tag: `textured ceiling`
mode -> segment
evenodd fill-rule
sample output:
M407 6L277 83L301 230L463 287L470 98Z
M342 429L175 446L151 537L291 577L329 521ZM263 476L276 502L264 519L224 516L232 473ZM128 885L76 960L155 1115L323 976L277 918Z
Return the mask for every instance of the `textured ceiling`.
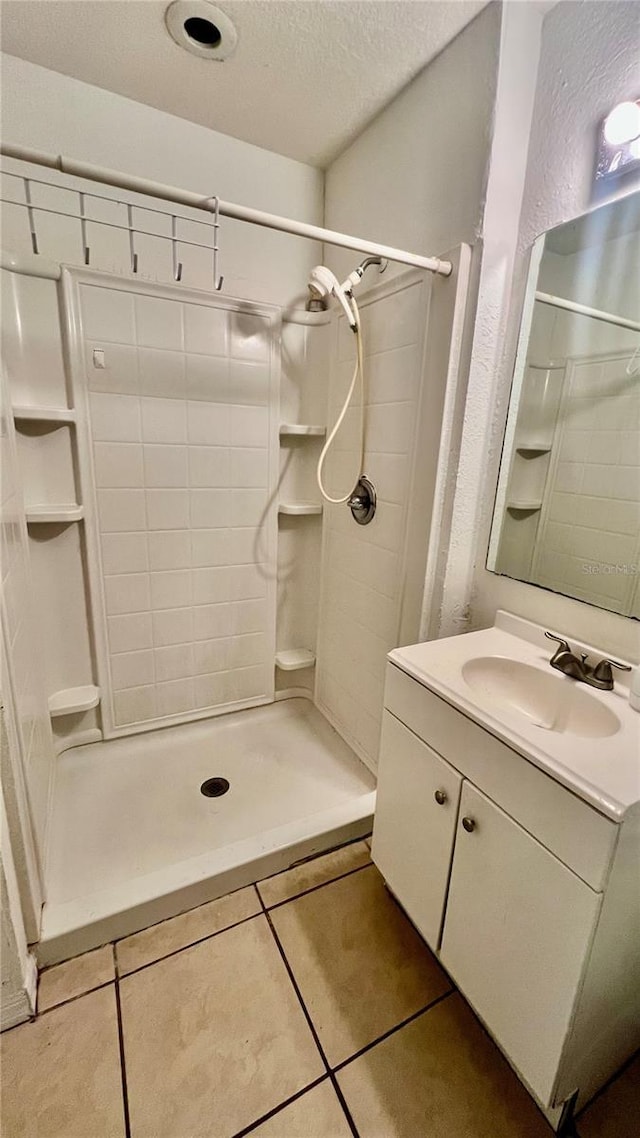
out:
M234 56L222 63L199 59L174 44L163 23L167 2L154 0L4 0L1 6L3 51L268 149L315 165L326 166L360 131L369 120L485 6L486 0L260 0L221 0L220 7L233 19L240 39Z

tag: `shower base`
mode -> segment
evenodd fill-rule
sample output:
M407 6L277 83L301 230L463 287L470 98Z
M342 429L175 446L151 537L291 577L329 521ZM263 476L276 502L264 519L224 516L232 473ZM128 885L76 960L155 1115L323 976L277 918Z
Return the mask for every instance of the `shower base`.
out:
M58 758L51 819L41 939L37 948L39 964L51 964L146 927L288 867L307 857L370 832L375 798L374 777L308 699L294 698L212 719L74 748ZM205 797L200 785L213 778L228 780L229 790L219 796Z

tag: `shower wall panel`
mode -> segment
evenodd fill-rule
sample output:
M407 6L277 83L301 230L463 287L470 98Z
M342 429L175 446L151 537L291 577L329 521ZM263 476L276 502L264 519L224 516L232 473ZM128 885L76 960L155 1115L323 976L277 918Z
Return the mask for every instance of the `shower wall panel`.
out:
M399 643L407 560L406 549L418 421L420 415L425 334L431 283L421 274L408 273L385 285L374 288L361 303L365 364L366 398L365 473L375 483L378 499L376 517L366 528L356 525L346 505L325 505L325 516L316 696L318 705L370 767L376 766L382 709L386 653ZM353 486L358 467L359 402L349 412L326 467L328 492L336 496ZM335 422L351 378L355 348L353 336L342 317L338 320L329 403L329 423ZM418 517L413 526L425 524ZM412 634L417 639L417 626Z
M86 455L81 456L98 661L101 678L105 734L114 735L272 700L275 627L275 588L277 441L275 414L279 360L279 309L176 289L87 274L68 274L67 289L75 335L73 375L77 403L86 407Z

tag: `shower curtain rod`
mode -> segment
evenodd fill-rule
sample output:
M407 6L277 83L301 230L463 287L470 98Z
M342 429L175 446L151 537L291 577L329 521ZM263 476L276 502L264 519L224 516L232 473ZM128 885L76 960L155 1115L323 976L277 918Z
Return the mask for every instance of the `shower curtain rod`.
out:
M70 175L213 213L217 207L219 215L368 254L449 277L452 271L451 262L437 258L421 256L399 249L219 199L214 196L205 197L157 182L129 175L96 165L3 142L0 146L0 154L9 158L54 169Z
M640 322L619 316L566 299L555 295L536 290L535 299L541 303L589 317L604 322L613 324L621 327L640 332Z

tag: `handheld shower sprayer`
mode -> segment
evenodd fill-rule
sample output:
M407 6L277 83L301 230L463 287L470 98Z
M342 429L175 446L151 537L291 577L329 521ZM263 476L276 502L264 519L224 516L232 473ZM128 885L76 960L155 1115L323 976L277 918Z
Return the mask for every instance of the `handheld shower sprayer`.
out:
M356 360L350 386L340 414L327 438L319 458L317 470L317 481L322 497L327 501L334 504L348 503L356 520L365 525L373 518L375 511L375 490L364 476L363 470L365 447L365 401L363 347L359 311L353 293L369 265L378 264L382 273L388 264L380 257L368 257L340 284L333 272L325 266L316 266L311 272L308 285L313 298L325 301L332 297L342 306L349 324L357 339ZM332 497L327 493L323 481L323 467L328 454L348 412L358 380L360 378L360 442L358 471L353 489L339 497Z

